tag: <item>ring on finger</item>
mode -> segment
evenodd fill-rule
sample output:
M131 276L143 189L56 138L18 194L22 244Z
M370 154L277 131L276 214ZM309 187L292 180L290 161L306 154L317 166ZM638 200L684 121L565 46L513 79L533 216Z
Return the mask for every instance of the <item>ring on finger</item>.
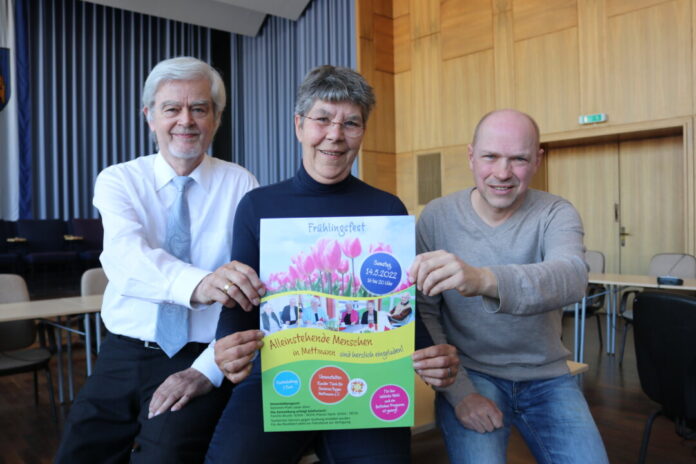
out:
M231 287L230 283L226 283L223 287L223 291L226 293L228 292Z
M448 367L448 377L451 377L452 376L452 372L451 367Z

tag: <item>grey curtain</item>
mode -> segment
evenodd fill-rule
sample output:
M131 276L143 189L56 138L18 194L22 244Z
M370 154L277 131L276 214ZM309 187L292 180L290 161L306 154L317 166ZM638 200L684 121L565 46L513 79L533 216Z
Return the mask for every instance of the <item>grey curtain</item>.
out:
M162 59L182 55L195 56L216 66L225 77L230 77L230 102L231 125L220 129L217 137L232 137L233 153L215 153L220 157L233 160L248 168L265 184L289 177L299 166L300 148L295 139L292 122L295 91L307 70L324 63L355 67L354 1L344 0L314 0L297 22L269 16L259 36L252 38L232 35L205 28L75 0L15 0L22 3L27 13L30 70L28 75L30 94L27 114L31 114L31 151L20 155L20 165L23 170L20 217L44 218L97 217L97 212L91 204L95 177L104 167L153 152L155 148L140 110L141 89L149 70ZM215 62L219 51L230 47L230 56Z
M192 55L209 62L212 35L209 29L75 0L33 0L27 2L29 29L31 112L33 149L28 162L31 167L31 202L23 202L25 210L19 213L24 217L49 218L96 217L97 213L91 204L94 182L99 171L109 165L128 160L155 150L143 117L139 110L142 85L150 69L160 60L177 55Z

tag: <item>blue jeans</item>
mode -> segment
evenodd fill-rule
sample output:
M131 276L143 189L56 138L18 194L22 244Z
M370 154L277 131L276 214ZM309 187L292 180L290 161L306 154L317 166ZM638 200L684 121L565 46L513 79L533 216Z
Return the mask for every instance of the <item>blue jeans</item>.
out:
M558 464L573 463L590 463L597 464L608 463L608 458L602 440L583 395L574 379L569 375L544 380L526 381L511 381L497 378L479 372L468 370L468 374L479 394L493 401L503 414L503 427L488 433L480 433L464 427L457 419L454 409L440 393L436 401L438 424L443 432L450 461L455 464L466 463L505 464L508 441L512 425L518 429L538 463Z
M211 440L206 458L206 464L230 463L239 464L292 464L300 460L304 453L313 448L322 463L335 464L410 464L410 430L406 428L358 429L313 431L281 432L263 432L262 401L260 367L260 357L256 357L251 375L234 388L234 392L221 416Z

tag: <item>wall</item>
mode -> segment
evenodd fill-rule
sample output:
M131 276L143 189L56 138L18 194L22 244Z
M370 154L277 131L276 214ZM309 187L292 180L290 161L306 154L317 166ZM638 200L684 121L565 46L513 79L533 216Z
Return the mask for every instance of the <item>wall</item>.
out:
M380 106L386 101L385 112L393 105L393 121L383 114L381 121L372 121L368 130L382 137L366 144L361 168L367 181L397 193L412 213L418 214L423 206L417 199L418 155L441 153L441 191L443 195L473 184L466 160L466 145L480 116L495 108L514 107L533 115L540 125L543 142L585 144L588 140L676 128L684 134L685 173L682 179L687 198L685 227L689 236L687 249L694 252L695 215L693 132L695 71L693 26L696 22L694 0L395 0L358 0L359 67L375 85ZM578 115L605 112L610 120L600 125L579 126Z

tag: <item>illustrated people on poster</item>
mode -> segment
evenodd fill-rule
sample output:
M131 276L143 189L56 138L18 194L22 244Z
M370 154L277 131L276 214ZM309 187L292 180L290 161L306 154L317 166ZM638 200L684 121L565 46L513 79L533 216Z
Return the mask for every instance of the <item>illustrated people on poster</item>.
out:
M325 310L325 309L321 307L321 302L319 297L313 296L310 300L310 304L309 308L304 308L302 315L302 321L307 325L312 325L316 326L325 324L329 319L328 315Z
M262 307L261 322L262 330L267 334L275 332L281 329L282 325L281 321L275 311L270 301L265 303Z
M281 320L286 326L296 324L298 320L299 316L299 308L297 304L297 297L291 296L288 304L283 309L281 315Z
M359 316L358 312L354 308L352 302L348 301L345 304L345 308L341 315L340 319L341 323L347 325L351 325L358 324L359 320Z
M368 300L366 304L366 309L362 315L361 320L361 324L371 324L378 325L378 316L377 311L375 308L375 304L374 300Z
M400 325L407 321L409 316L413 311L410 301L410 295L407 293L403 293L400 298L400 302L389 311L389 318L391 322L397 325Z
M377 326L379 331L385 331L392 330L394 327L389 319L389 315L387 311L379 311L378 309L377 313L378 319Z

